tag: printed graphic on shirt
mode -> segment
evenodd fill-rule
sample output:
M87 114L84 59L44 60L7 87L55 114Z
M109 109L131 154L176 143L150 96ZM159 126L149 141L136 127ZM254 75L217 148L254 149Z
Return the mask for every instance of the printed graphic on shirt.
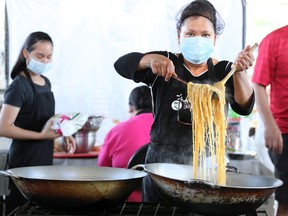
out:
M177 118L178 122L185 124L191 125L191 115L190 108L191 106L189 102L186 98L184 100L182 94L179 95L176 95L176 97L177 99L172 102L171 105L172 109L176 111L177 111Z

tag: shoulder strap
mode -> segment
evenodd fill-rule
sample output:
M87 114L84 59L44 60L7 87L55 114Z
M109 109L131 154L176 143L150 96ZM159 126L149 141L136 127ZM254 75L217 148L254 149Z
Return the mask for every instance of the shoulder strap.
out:
M22 71L24 71L24 73L26 76L34 91L35 91L35 87L34 87L32 79L28 71L27 72L27 68L26 68Z
M211 58L210 57L207 61L208 67L208 77L212 82L216 82L215 70L214 67L213 62Z
M49 87L51 88L51 83L47 77L43 76L42 76Z

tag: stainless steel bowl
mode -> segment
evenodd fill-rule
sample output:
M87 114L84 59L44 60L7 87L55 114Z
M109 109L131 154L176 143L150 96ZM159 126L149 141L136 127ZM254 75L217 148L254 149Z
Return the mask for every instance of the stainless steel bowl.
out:
M76 149L74 153L87 153L92 150L96 142L96 133L100 127L101 124L104 117L100 116L90 116L84 125L82 129L75 133L73 136L75 138L76 144ZM60 147L62 151L62 146L64 141L63 137L60 137L56 139L56 143L58 144L58 150Z
M93 131L81 130L79 131L73 135L75 139L76 143L76 149L74 153L87 153L92 150L95 144L96 140L96 131Z
M96 130L96 132L99 128L104 118L103 116L90 116L86 122L83 127L83 130Z
M101 123L104 118L103 116L90 116L81 130L75 133L73 136L75 138L76 144L76 149L74 153L87 153L92 150L95 144L96 140L96 133L100 127Z

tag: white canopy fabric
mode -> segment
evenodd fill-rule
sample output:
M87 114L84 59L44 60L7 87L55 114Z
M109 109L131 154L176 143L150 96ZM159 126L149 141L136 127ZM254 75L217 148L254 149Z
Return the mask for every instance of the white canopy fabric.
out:
M9 73L17 58L26 37L33 31L43 31L48 33L54 41L53 69L47 75L51 81L56 101L56 112L80 112L90 115L103 115L110 118L124 120L128 117L128 97L133 87L140 85L119 76L114 69L113 64L120 56L132 51L145 52L156 50L166 50L174 52L179 52L177 41L175 15L180 8L192 1L184 0L91 0L6 0L8 17L9 37ZM243 23L242 0L210 0L221 15L226 24L224 32L218 39L216 50L214 56L220 60L234 60L238 52L242 50L242 35Z

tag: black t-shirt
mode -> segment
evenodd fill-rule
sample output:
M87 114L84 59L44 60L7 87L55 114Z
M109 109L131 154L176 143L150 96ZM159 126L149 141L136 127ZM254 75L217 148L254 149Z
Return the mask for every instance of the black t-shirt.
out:
M8 104L14 106L19 107L20 109L19 113L14 123L17 126L26 129L28 129L26 125L31 123L28 121L33 121L33 119L31 119L31 113L34 108L34 97L35 95L31 84L27 78L21 75L18 75L9 86L6 91L4 95L4 104ZM42 93L51 92L51 84L49 80L45 77L43 77L45 80L45 85L43 86L38 85L34 83L33 84L37 92ZM40 131L43 128L39 128ZM49 104L46 105L49 106ZM52 103L51 106L53 106Z
M34 83L30 83L28 79L22 75L18 75L13 81L7 89L4 96L4 103L20 108L19 112L14 122L15 126L25 129L40 132L48 119L54 115L55 104L50 82L46 77L42 77L45 79L45 85L41 86ZM27 139L23 140L13 139L8 156L8 164L9 168L21 167L26 166L52 165L53 161L53 140L33 140Z
M151 68L141 71L135 71L141 59L145 54L139 53L130 53L121 57L115 62L114 66L117 72L123 77L134 80L136 82L143 82L150 86L152 90L154 107L154 121L151 132L151 141L157 144L153 146L156 150L161 151L161 155L168 152L173 153L168 157L179 157L180 152L189 158L191 158L192 150L192 145L191 143L192 137L191 120L191 113L187 106L186 96L187 98L187 86L172 78L167 83L164 78L153 74ZM149 52L163 55L169 58L174 64L177 75L182 79L188 82L191 81L195 83L213 83L222 80L231 69L231 64L227 61L220 61L215 66L211 65L208 71L196 77L192 75L184 65L182 55L176 55L172 53L163 51L164 52ZM254 105L254 93L253 95L253 99L248 109L243 109L234 101L234 87L232 77L226 82L226 102L229 103L233 110L240 115L247 115L251 113ZM181 109L179 110L179 105L180 103ZM177 158L175 161L179 161Z

